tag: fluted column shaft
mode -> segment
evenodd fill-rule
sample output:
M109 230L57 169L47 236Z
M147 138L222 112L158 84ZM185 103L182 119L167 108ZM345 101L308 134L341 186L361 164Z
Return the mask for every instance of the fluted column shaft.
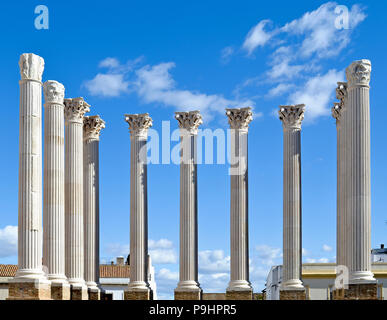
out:
M83 183L83 116L85 112L89 111L88 105L84 102L82 98L77 99L65 99L65 104L66 108L65 113L66 120L65 145L65 210L66 232L66 274L71 285L75 288L85 288L84 273L84 219L83 210L84 210Z
M369 84L371 68L371 63L367 60L360 60L352 63L346 70L346 74L348 82L348 104L346 132L347 136L347 166L346 179L348 196L347 197L347 222L350 227L347 236L348 265L349 269L350 283L374 282L375 280L371 271L371 200L370 177L370 117L369 94Z
M283 131L284 135L283 148L283 280L281 284L281 289L286 290L303 289L301 278L302 256L301 207L301 122L303 118L304 110L304 105L299 105L295 106L284 106L280 107L280 118L283 122Z
M140 115L126 115L126 120L129 124L130 130L130 142L131 140L130 155L131 159L130 162L130 279L128 291L150 291L147 274L148 238L148 226L147 183L147 164L146 160L147 144L147 130L152 125L152 121L148 114L142 114Z
M229 175L230 173L230 250L230 280L227 291L253 291L249 279L249 248L248 225L248 125L252 120L252 115L251 108L240 108L236 109L227 109L227 114L231 130L231 161Z
M44 275L42 269L42 229L41 225L42 219L42 125L41 121L42 111L42 86L41 79L44 67L44 60L40 57L33 54L22 54L19 62L21 75L20 86L19 138L19 181L18 204L18 269L15 280L43 279Z
M179 275L179 282L175 291L190 292L194 291L197 292L201 290L198 280L198 221L197 174L197 128L203 122L199 111L191 112L177 112L175 116L179 123L180 131L180 244Z
M48 273L48 277L52 283L66 283L67 281L65 274L65 230L64 199L64 109L63 99L64 97L64 89L63 85L55 81L48 81L44 83L45 103L44 132L44 191L43 214L44 218L43 251L43 264L47 267Z
M104 121L98 116L92 116L90 117L85 117L84 124L84 217L85 253L85 280L89 289L94 290L99 290L99 203L99 138L100 130L105 127Z

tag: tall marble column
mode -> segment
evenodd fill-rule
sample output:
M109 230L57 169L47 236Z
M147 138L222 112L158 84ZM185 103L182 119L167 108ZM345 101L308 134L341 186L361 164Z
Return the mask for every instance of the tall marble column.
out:
M347 121L346 129L347 139L346 147L347 167L346 181L348 194L347 201L348 219L347 223L349 227L346 244L346 248L348 256L349 277L350 291L357 290L363 290L372 291L372 295L368 298L376 298L376 281L371 270L371 215L370 160L370 116L369 93L369 85L371 69L371 61L363 59L353 62L346 70L346 74L348 85L347 89L348 109L346 113ZM363 297L367 294L360 294Z
M231 131L231 152L230 183L231 187L230 194L230 233L231 237L230 246L231 251L230 260L230 281L226 293L227 300L252 300L252 295L253 291L249 279L249 266L248 223L248 125L253 120L251 108L244 108L226 109L226 113Z
M147 163L146 159L147 149L147 136L148 130L152 125L152 120L147 112L143 114L129 114L125 115L125 120L129 125L131 145L130 185L130 281L127 289L125 292L125 300L149 300L151 297L151 290L148 282L147 273L148 239L148 229L147 184Z
M175 112L175 117L178 122L180 130L181 155L180 170L180 262L179 281L177 287L174 292L175 300L201 300L202 290L198 281L198 232L197 225L198 213L197 190L197 134L199 125L202 124L202 117L198 111L191 111L189 112Z
M347 92L347 83L343 82L338 82L338 86L336 89L336 96L341 102L335 103L332 109L332 116L336 119L337 139L337 231L336 260L337 266L348 266L346 258L346 250L344 250L346 243L346 228L347 230L346 221L346 192L347 188L345 186L346 170L347 164L345 158L346 138L346 132L345 127L346 123L344 115L346 109L345 104ZM337 271L339 275L341 272L341 267Z
M66 275L71 286L71 300L88 300L87 287L84 278L84 233L83 178L83 122L84 114L90 111L89 105L85 102L83 98L74 98L72 99L65 99L65 124L66 128L65 137L65 212L66 246L65 254L66 266Z
M42 219L42 127L41 123L42 103L42 76L44 68L44 59L32 53L25 53L20 56L19 64L21 77L20 83L19 140L19 181L18 204L18 270L15 277L9 287L9 299L43 300L50 299L50 283L47 279L42 269L42 229L41 225Z
M63 85L56 81L49 80L44 83L45 110L44 121L44 174L43 219L43 264L47 268L48 278L51 282L51 298L55 300L70 300L70 286L65 275L65 229L64 198L64 93L65 89Z
M100 132L105 126L105 122L98 116L92 116L84 117L84 214L85 268L85 279L89 294L89 300L100 300L100 296L101 290L99 282L99 144Z
M306 299L305 289L301 281L302 263L302 234L301 230L302 226L301 219L302 206L301 201L301 123L304 117L304 104L296 105L280 106L279 113L279 117L283 125L284 140L283 145L283 249L283 278L280 289L280 300L302 300Z

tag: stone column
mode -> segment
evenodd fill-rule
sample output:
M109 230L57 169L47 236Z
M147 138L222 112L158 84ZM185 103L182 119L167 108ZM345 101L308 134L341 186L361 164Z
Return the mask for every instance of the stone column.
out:
M175 117L178 122L180 130L181 155L180 170L180 260L179 282L174 292L175 300L201 300L202 290L198 281L198 239L197 218L198 214L197 191L197 133L199 125L202 123L202 117L198 111L192 111L188 112L175 112Z
M249 261L248 228L248 126L252 119L252 113L251 108L239 108L235 109L226 109L231 131L231 155L230 182L231 187L230 194L230 230L231 240L230 247L231 251L230 270L230 281L226 293L226 300L252 300L253 291L249 279Z
M370 178L370 121L369 88L371 65L370 61L365 59L353 62L346 70L347 86L347 93L345 105L346 110L344 114L345 120L345 159L346 163L345 184L346 191L345 196L347 214L346 219L347 231L344 248L347 256L346 264L349 270L349 286L344 295L344 299L377 299L377 283L371 271L371 201Z
M336 119L337 139L337 229L336 262L337 266L336 273L338 277L343 272L343 268L347 268L348 265L346 252L345 248L346 244L346 232L347 228L346 221L347 223L346 212L346 202L347 198L346 194L347 188L345 187L346 177L346 169L347 165L346 160L346 118L344 114L346 110L345 103L347 99L347 83L343 82L338 82L338 86L336 89L336 96L341 102L335 103L332 109L332 116Z
M49 80L44 83L45 110L44 123L44 174L43 219L43 264L47 268L48 278L51 282L51 298L55 300L70 300L70 286L65 275L65 229L64 198L64 92L65 90L63 85L56 81Z
M42 269L42 229L41 225L42 215L42 130L41 122L42 104L42 76L44 68L44 59L34 54L26 53L21 55L19 63L21 76L20 85L19 139L19 181L18 204L18 270L15 277L9 287L9 300L19 299L38 300L50 299L50 283L47 279Z
M301 229L302 225L301 220L301 137L301 123L304 117L304 104L299 105L280 106L279 113L279 117L283 124L284 139L283 146L284 153L283 156L283 217L284 221L283 226L283 278L280 289L280 300L306 300L306 292L301 280L302 264L302 234Z
M101 289L99 282L99 142L100 132L105 126L105 122L98 116L94 116L84 117L84 219L85 263L85 279L89 294L89 300L100 300Z
M65 214L66 236L66 275L71 286L71 300L88 300L87 287L84 278L84 229L83 182L83 122L84 114L90 110L89 105L81 98L75 98L73 99L65 99L65 123L66 127L65 138Z
M125 121L129 124L131 145L130 187L130 281L127 290L124 294L124 300L149 300L151 296L151 290L148 282L147 273L148 240L147 201L147 163L146 159L147 143L147 134L148 130L152 125L152 120L147 112L144 114L130 114L125 115Z

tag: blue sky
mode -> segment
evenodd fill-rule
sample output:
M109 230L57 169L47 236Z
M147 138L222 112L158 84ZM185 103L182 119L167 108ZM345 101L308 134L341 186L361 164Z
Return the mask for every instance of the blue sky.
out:
M0 139L2 154L0 160L0 263L16 263L18 167L18 121L19 77L18 60L21 53L32 52L45 58L44 80L57 80L65 85L67 97L83 96L91 106L91 114L98 114L107 122L100 141L101 260L108 261L118 255L126 255L129 244L129 158L130 144L128 127L123 118L124 113L149 112L153 120L153 129L161 133L162 121L170 121L171 132L178 127L172 112L199 108L203 115L203 129L228 128L224 107L251 105L254 109L254 118L249 131L249 215L251 278L255 291L261 291L270 265L281 263L282 239L282 126L275 113L279 105L290 103L306 103L306 112L302 133L303 242L305 262L334 261L336 232L336 127L329 110L335 100L336 82L344 80L344 69L354 60L366 58L372 61L371 90L372 247L385 242L386 216L385 123L383 105L385 101L386 50L384 16L387 6L383 1L344 1L338 2L310 1L284 1L261 2L253 1L166 1L162 2L106 1L47 1L43 3L31 1L5 2L2 6L1 33L3 48L0 53L1 68L0 91L3 106ZM227 164L199 164L198 174L199 220L199 279L204 291L224 292L229 279L229 177ZM179 166L172 164L150 164L148 170L149 226L150 250L155 266L160 298L171 298L178 279L179 185ZM44 3L49 8L49 30L36 30L34 8ZM334 9L343 4L349 11L348 29L337 28L335 22L339 15Z

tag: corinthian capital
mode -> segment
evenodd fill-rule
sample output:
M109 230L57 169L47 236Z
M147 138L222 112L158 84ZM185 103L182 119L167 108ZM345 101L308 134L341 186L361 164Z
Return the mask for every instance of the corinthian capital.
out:
M299 105L294 105L280 106L279 109L279 119L282 121L284 129L295 129L300 130L301 128L301 123L304 118L304 113L305 105L303 104L297 104Z
M147 133L148 129L152 126L152 119L147 112L142 114L126 114L125 117L125 121L129 124L129 128L131 136L137 136L145 138L147 137Z
M342 113L343 107L342 103L337 103L337 101L331 109L332 113L332 117L335 118L337 123L341 120L340 119Z
M63 85L63 84L53 80L47 80L43 85L43 89L45 101L46 104L64 104L64 95L65 89Z
M76 122L83 123L83 120L84 114L90 111L90 105L86 103L82 97L77 97L79 98L68 99L64 99L65 109L65 120L68 121L72 121Z
M190 134L197 134L199 125L203 123L202 118L200 111L191 111L187 112L175 112L175 118L178 122L179 127L182 133L184 131Z
M231 129L236 129L244 131L248 131L248 128L249 124L253 119L252 114L251 107L246 107L244 108L238 108L226 109L226 116L227 114L229 124Z
M348 81L348 85L351 86L368 86L370 81L371 67L371 63L370 61L366 59L356 61L352 62L350 66L346 68L346 76Z
M94 115L96 116L85 116L84 119L84 139L97 139L98 141L100 134L101 130L105 128L105 121L101 119L99 115Z
M41 83L44 67L44 59L41 57L32 53L25 53L20 56L19 64L21 79L24 80L31 80L40 81Z
M344 100L347 95L347 83L345 82L337 82L336 94L336 98L342 102L342 104Z

